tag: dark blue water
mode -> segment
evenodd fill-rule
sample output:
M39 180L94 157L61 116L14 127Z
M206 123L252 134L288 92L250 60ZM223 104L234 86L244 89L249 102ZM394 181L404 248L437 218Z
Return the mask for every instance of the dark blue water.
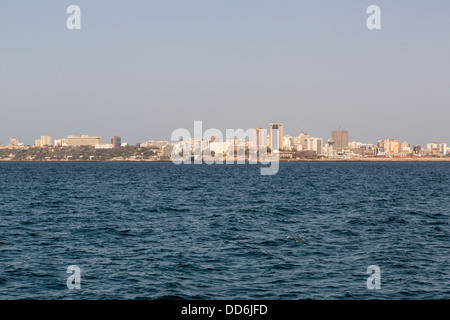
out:
M258 167L251 165L175 165L171 163L0 163L0 299L154 299L163 298L210 299L450 299L450 239L449 228L450 206L450 163L282 163L278 174L274 176L260 176ZM69 290L66 285L68 265L77 265L82 269L80 290ZM369 290L366 286L368 265L378 265L381 270L381 290Z

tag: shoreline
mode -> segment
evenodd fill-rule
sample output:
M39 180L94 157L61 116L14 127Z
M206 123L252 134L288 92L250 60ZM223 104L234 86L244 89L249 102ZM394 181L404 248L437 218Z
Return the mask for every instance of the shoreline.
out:
M445 158L366 158L344 159L282 159L278 162L294 163L292 162L323 162L321 163L330 162L425 162L450 162L450 157ZM16 163L21 162L52 163L58 162L59 163L104 163L108 162L113 163L125 162L142 163L171 163L171 160L10 160L0 159L0 163ZM248 161L245 162L248 164Z

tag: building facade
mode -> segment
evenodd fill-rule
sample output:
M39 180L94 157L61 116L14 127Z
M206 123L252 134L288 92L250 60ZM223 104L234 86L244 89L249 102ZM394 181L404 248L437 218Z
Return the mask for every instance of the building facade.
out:
M121 147L121 137L119 136L114 136L111 140L111 144L115 147Z
M69 136L61 141L61 145L64 146L92 146L94 147L101 144L101 137L97 136L93 136L83 135L81 136Z
M40 146L42 147L51 146L52 144L51 137L49 136L41 136L40 142Z
M438 142L434 142L427 144L427 147L429 155L436 156L446 156L447 154L447 145L446 143Z
M341 152L346 148L348 148L349 134L347 130L333 130L331 139L334 140L334 151L337 152Z
M255 150L260 150L260 148L267 148L267 129L261 128L254 128L254 135L253 139L254 147L257 149Z
M9 143L10 146L18 146L19 144L19 142L17 138L13 137L14 138L10 138Z
M279 123L271 123L270 125L269 136L270 146L271 150L282 150L283 148L283 124Z

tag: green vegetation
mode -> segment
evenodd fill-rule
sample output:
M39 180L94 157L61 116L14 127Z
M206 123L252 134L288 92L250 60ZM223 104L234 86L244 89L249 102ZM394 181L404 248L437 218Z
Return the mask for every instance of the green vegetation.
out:
M129 159L134 160L146 160L150 159L159 160L169 160L169 157L163 157L159 148L148 148L133 146L121 147L117 147L110 149L95 149L94 147L84 146L80 146L78 147L66 147L44 148L13 149L0 149L0 159L7 159L15 161L28 161L32 160L37 161L55 160L80 161L94 161L121 160L125 160Z

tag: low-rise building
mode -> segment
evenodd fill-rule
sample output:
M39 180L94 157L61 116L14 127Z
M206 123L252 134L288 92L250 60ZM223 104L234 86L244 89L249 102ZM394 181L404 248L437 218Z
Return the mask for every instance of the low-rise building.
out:
M100 145L101 143L101 137L97 136L87 136L89 135L75 136L71 135L66 138L62 139L55 140L55 146L75 146L73 147L80 146L93 146Z
M95 149L113 149L115 146L112 144L96 144L95 147Z

